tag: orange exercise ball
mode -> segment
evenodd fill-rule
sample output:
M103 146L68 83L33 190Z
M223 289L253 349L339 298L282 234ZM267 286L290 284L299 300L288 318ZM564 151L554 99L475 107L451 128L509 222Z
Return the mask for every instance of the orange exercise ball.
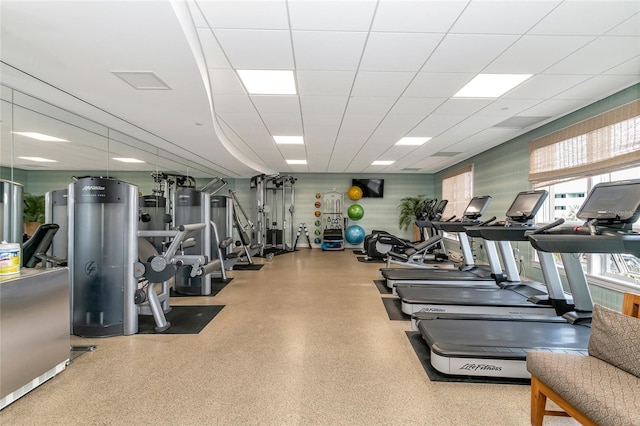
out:
M352 200L356 201L362 198L363 194L363 193L362 189L358 186L353 185L355 186L350 187L347 193L348 198Z
M315 211L315 216L318 217L322 216L321 215L321 212L318 210Z

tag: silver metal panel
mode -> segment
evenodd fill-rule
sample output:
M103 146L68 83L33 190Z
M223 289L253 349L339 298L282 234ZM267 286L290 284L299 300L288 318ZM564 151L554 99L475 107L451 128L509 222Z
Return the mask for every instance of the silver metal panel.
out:
M6 180L0 180L0 241L22 244L23 234L23 194L24 190L22 184Z
M55 235L51 246L50 253L52 256L63 259L68 259L68 242L69 230L68 207L68 189L48 191L45 195L45 222L59 224L59 228Z
M49 371L57 365L68 361L70 352L69 294L69 268L23 269L17 277L0 277L0 334L2 338L0 349L0 399L8 395Z

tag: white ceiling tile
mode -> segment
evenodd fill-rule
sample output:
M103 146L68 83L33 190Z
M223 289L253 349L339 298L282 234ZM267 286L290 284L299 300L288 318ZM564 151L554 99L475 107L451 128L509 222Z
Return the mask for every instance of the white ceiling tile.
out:
M372 96L372 94L376 96L399 97L416 73L410 72L379 72L361 71L357 74L352 91L351 96Z
M637 13L626 20L608 32L607 31L606 35L630 36L640 36L640 13Z
M512 35L454 34L448 34L437 48L433 54L422 69L423 72L480 72L493 60L517 40L518 36Z
M451 33L482 34L523 34L558 5L561 1L525 1L517 0L499 1L471 1L451 29Z
M413 97L448 98L452 96L474 77L475 73L419 73L409 86L404 94L405 97Z
M464 152L480 145L492 142L494 147L514 136L514 129L488 128L476 133L472 136L450 146L451 150L457 152Z
M246 95L246 92L235 71L231 69L210 69L208 73L212 91L214 95Z
M640 55L640 44L637 38L629 37L614 37L604 36L599 38L545 71L546 73L563 74L595 74L603 72L613 67L621 64L636 56ZM606 52L605 56L602 52Z
M370 26L376 4L375 0L339 1L298 1L294 0L288 2L291 28L295 30L351 31L368 31Z
M197 30L198 35L205 58L206 63L208 68L221 68L226 69L231 68L229 63L213 33L209 28Z
M233 113L229 112L221 113L216 110L216 113L224 123L225 122L231 129L254 128L260 128L266 132L264 125L260 117L257 113Z
M299 94L302 96L306 95L323 96L348 96L352 89L356 72L354 71L324 71L296 70Z
M362 32L329 32L307 31L293 31L292 36L297 70L330 70L345 71L356 70L362 53L366 37L366 33Z
M420 134L422 135L412 134L408 135L407 132L411 131L414 127L424 119L424 115L387 115L376 131L376 134L394 135L392 143L397 142L401 137L408 136L414 136L429 137L432 135Z
M346 114L370 114L380 118L380 119L388 112L397 98L383 97L353 97L349 99L347 107Z
M570 89L555 96L554 99L601 99L614 93L618 90L611 88L628 87L639 82L640 78L639 76L600 75L588 80Z
M198 4L209 25L213 28L258 29L288 29L288 22L286 1L282 0L269 0L249 1L245 0L239 1L235 0L223 1L218 0L214 1L198 1Z
M299 114L289 114L267 113L260 113L262 119L272 135L284 135L289 136L298 135L302 135L302 122Z
M215 30L215 35L234 69L293 69L294 65L289 31L241 30Z
M375 32L370 34L360 66L360 70L367 71L416 71L420 69L442 38L443 36L439 34L409 33L377 33Z
M443 33L448 31L466 5L464 1L415 1L383 0L379 3L371 31L403 32L424 32Z
M606 71L604 74L613 75L636 75L636 76L640 75L640 55L636 57Z
M300 101L305 118L309 114L334 114L337 112L344 112L349 97L323 96L301 96Z
M506 119L513 116L518 115L522 112L541 102L537 99L512 99L503 97L496 100L486 107L476 113L475 116L490 116L488 115L499 117L502 119Z
M511 99L536 99L540 100L547 99L573 87L592 77L588 75L543 75L537 75L526 81L508 93L502 98Z
M332 129L329 131L337 130L342 122L343 114L305 114L304 119L304 123L305 133L309 129L314 129L314 131L318 129Z
M290 95L273 96L271 95L253 95L249 97L259 112L296 114L300 115L300 106L298 96Z
M416 97L412 98L402 96L396 103L390 111L390 115L402 115L406 114L409 115L418 114L424 117L430 114L442 104L447 98L420 98Z
M595 39L593 37L583 36L529 36L525 35L483 70L484 73L513 73L536 74L542 72Z
M579 35L600 35L615 27L640 11L640 2L634 1L618 1L610 0L608 1L566 1L562 3L530 30L530 34L556 34ZM580 15L580 19L574 18Z
M534 106L520 113L521 116L549 116L556 117L565 115L578 109L584 106L588 103L583 100L561 99L555 99L551 100L545 100Z
M449 99L442 104L434 113L436 115L453 115L457 116L463 114L471 115L492 103L493 99Z
M437 115L433 114L427 117L412 130L411 135L428 135L434 137L461 122L467 117L463 115L456 116L452 115Z
M300 160L307 159L306 149L304 145L282 145L274 144L274 148L276 148L281 154L284 159L293 159Z
M255 108L247 95L217 95L214 100L214 108L217 114L230 113L256 113Z
M188 2L187 5L194 21L194 24L197 29L204 28L209 28L208 24L205 19L201 12L201 10L195 2Z

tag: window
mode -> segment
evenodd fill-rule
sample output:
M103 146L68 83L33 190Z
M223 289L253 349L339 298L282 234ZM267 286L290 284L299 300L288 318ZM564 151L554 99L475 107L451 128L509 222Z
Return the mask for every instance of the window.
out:
M552 185L537 187L548 190L550 195L537 216L537 220L542 223L546 223L562 218L568 223L582 224L576 217L577 212L584 201L586 196L594 185L601 182L610 182L628 179L637 179L640 175L640 165L626 169L585 178L576 179ZM640 259L630 254L616 254L610 255L591 254L581 256L583 267L588 274L621 281L626 283L640 286ZM640 232L640 221L633 225L634 230ZM582 197L570 197L574 193L582 194Z
M462 215L469 202L473 196L473 166L470 165L454 171L443 176L442 181L442 199L448 200L447 206L443 213L443 218L449 218L455 215L459 219Z
M541 222L549 222L561 218L568 222L578 222L576 214L592 187L599 182L605 182L640 178L640 100L638 100L538 139L530 142L529 149L531 153L529 179L535 187L547 189L550 195L537 218ZM624 282L632 286L640 288L640 258L626 254L604 255L596 254L587 254L580 257L587 274L601 278ZM640 226L637 222L632 227L640 232Z

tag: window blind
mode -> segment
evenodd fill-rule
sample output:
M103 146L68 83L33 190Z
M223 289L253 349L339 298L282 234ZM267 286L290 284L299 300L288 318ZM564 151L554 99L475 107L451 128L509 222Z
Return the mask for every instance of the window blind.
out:
M537 186L543 186L579 177L597 175L605 172L627 167L640 162L640 99L633 102L532 141L529 144L530 159L529 180Z
M464 167L443 175L442 180L442 198L449 201L443 213L443 218L446 219L454 215L458 218L462 217L463 212L473 195L473 166L469 165Z

